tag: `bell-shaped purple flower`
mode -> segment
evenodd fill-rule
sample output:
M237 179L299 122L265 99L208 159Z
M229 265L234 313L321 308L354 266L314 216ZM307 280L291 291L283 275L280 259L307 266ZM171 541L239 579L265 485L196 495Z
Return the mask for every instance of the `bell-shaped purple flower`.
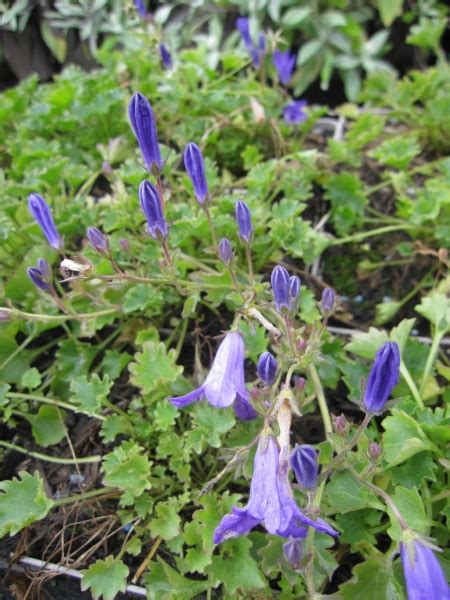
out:
M271 385L275 380L277 369L277 362L274 356L270 352L266 351L259 356L257 368L257 372L258 376L263 383L267 385Z
M195 196L200 204L203 205L208 197L208 187L206 179L203 156L199 147L195 143L191 142L187 144L184 153L184 162L186 170L193 184Z
M380 413L383 409L393 389L397 384L399 380L400 360L400 352L397 343L393 342L387 342L378 349L372 368L369 375L363 401L364 406L367 412L372 413Z
M233 253L231 245L227 238L222 238L219 244L218 249L218 255L221 261L227 266L229 266L231 262L233 257Z
M40 258L37 262L37 267L27 267L27 273L29 277L35 286L39 289L46 292L50 292L52 287L51 282L51 269L49 263L44 259Z
M259 68L265 51L265 38L263 33L260 33L258 37L258 47L255 46L251 37L249 21L247 17L239 17L236 21L236 27L240 33L243 42L252 59L253 64L255 68Z
M283 118L286 124L291 125L296 125L300 123L305 121L308 117L304 110L307 105L307 100L298 100L290 103L284 107L283 112Z
M249 402L249 395L245 385L244 374L244 358L245 350L243 338L240 333L232 331L227 334L220 345L215 357L210 371L204 383L198 388L183 396L170 398L170 402L178 408L182 408L204 397L212 405L218 408L222 408L233 405L236 415L243 420L249 420L254 418L258 415Z
M147 230L153 239L165 239L168 234L168 226L163 214L160 200L157 189L152 184L146 180L141 182L139 189L139 199L141 209L147 220Z
M281 312L283 308L290 310L291 304L291 280L288 272L282 265L278 265L272 270L271 279L272 290L277 311Z
M144 162L148 171L153 174L157 175L162 171L163 163L161 158L157 134L156 124L152 108L146 97L137 91L131 98L128 109L130 122L139 145Z
M317 451L310 445L305 444L303 445L297 445L292 452L290 458L290 465L300 486L308 490L316 489L318 476L318 468Z
M284 85L288 85L292 77L295 66L296 57L288 50L284 52L276 49L273 54L273 63L277 71L280 83Z
M320 305L322 311L325 316L329 316L333 312L334 308L335 300L336 296L334 291L332 288L326 287L322 293Z
M57 250L61 250L63 247L63 241L57 230L53 220L52 214L50 209L43 198L38 193L31 193L28 200L29 210L32 216L41 229L50 245Z
M279 451L274 436L262 434L259 441L254 461L254 468L250 488L250 495L248 503L245 508L232 507L232 513L223 517L214 534L214 543L217 544L229 538L245 534L258 525L263 525L268 533L275 534L285 537L305 537L307 533L306 526L312 526L317 530L335 536L339 534L322 519L314 521L302 513L296 503L286 473L279 468Z
M253 231L251 216L250 210L247 205L244 201L241 200L236 203L235 211L236 215L236 221L238 226L239 232L239 237L243 240L248 244L251 240Z
M303 555L304 547L304 538L297 538L291 537L282 545L283 554L286 559L294 568L298 568Z
M408 600L450 600L450 589L448 585L444 574L439 562L431 548L417 540L405 543L401 543L400 550L401 557L405 578L408 596Z
M159 44L159 49L161 60L162 63L165 69L171 69L173 65L172 60L171 54L170 53L166 46L162 43Z
M301 279L297 276L290 276L290 296L291 300L290 305L290 312L293 313L297 311L298 307L299 297L301 285Z
M88 227L87 232L87 237L93 249L97 251L100 254L105 256L109 255L110 251L109 243L107 236L98 229L94 227Z

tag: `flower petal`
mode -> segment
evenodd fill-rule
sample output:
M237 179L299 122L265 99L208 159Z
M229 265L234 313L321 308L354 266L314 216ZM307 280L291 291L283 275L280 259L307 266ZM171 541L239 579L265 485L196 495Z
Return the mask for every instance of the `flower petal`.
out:
M178 408L182 408L189 405L194 402L200 399L203 394L204 396L204 386L200 386L200 387L187 394L182 396L169 398L169 400L174 406Z
M247 509L240 509L233 506L231 515L225 515L222 519L215 531L213 540L215 544L219 544L224 540L244 534L248 532L259 523L259 519L252 516Z
M255 418L259 415L252 406L248 400L248 397L243 397L239 394L237 394L234 402L233 407L237 416L242 420L250 420Z

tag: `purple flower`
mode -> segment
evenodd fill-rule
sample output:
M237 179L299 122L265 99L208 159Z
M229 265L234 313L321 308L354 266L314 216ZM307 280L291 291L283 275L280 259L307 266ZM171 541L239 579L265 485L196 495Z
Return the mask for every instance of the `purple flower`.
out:
M147 230L153 239L166 238L168 234L168 226L163 214L160 200L157 189L152 184L146 180L141 182L139 189L139 195L140 207L147 220Z
M163 167L163 163L161 158L154 115L150 103L141 93L137 92L131 98L128 109L130 122L140 148L142 156L148 171L156 175L160 173Z
M249 420L254 418L258 415L249 402L249 395L245 385L244 374L244 358L245 348L241 333L231 331L227 334L220 345L213 362L210 372L202 385L186 395L170 399L171 403L178 408L182 408L204 397L211 405L221 408L233 405L236 415L243 420Z
M205 173L204 162L202 153L199 147L195 143L191 142L187 144L184 153L184 162L186 170L193 184L195 196L200 204L203 205L208 197L208 188Z
M294 101L286 105L283 110L283 118L286 124L295 125L305 121L307 119L307 115L304 110L307 105L307 100L297 100L299 101Z
M273 55L273 63L277 71L279 80L283 85L288 85L292 77L293 72L295 65L296 58L294 54L291 54L289 50L282 52L276 48Z
M92 247L100 254L105 255L109 255L110 249L108 240L107 236L98 229L94 227L89 227L87 230L87 237Z
M405 577L408 596L408 600L450 600L450 590L443 572L438 560L430 547L426 546L416 539L411 542L401 544L400 549L401 558Z
M335 300L335 293L333 289L328 287L323 290L320 303L322 311L325 316L329 316L333 312Z
M387 342L378 349L372 368L369 375L363 401L364 406L367 412L372 413L380 413L383 409L393 389L397 384L399 380L400 358L399 346L394 342Z
M271 279L272 290L277 311L280 312L284 306L288 310L290 310L291 304L291 280L288 272L282 265L278 265L272 270Z
M298 308L298 304L301 284L301 279L297 276L290 276L290 295L291 299L290 306L290 310L293 314Z
M290 459L291 468L293 470L299 485L305 489L312 490L316 488L318 475L318 469L317 452L312 446L306 444L302 445L297 445L291 454Z
M250 210L244 201L239 200L236 204L235 210L236 212L236 221L238 226L239 232L239 237L247 243L250 243L252 235L253 230Z
M229 538L245 534L258 525L262 524L268 533L275 534L285 537L305 537L307 533L306 526L312 526L317 530L335 536L339 534L320 518L316 521L309 518L301 512L296 503L286 473L281 471L279 467L279 452L277 444L273 436L263 434L260 438L254 461L254 469L250 489L250 498L245 508L232 507L232 513L223 517L214 534L214 543L217 544Z
M260 33L258 39L258 47L254 46L250 33L250 29L248 17L239 17L236 21L236 26L240 33L244 44L252 59L253 65L257 68L260 66L265 48L265 38L263 33Z
M271 385L274 381L276 376L277 366L277 362L274 356L269 352L263 352L259 357L257 368L257 373L262 382L267 385Z
M50 245L57 250L61 250L63 247L63 241L57 230L53 220L52 214L50 209L43 198L38 193L31 193L28 200L29 210L32 216L41 229Z
M39 289L46 292L51 292L51 271L49 263L44 259L40 258L37 262L37 267L27 267L27 273L29 277L35 286Z
M289 563L295 568L299 567L301 559L303 555L304 547L304 538L296 538L290 537L287 542L284 543L282 547L284 556Z
M233 253L231 245L227 238L222 238L219 244L218 249L218 254L221 261L228 267L233 257Z
M145 19L147 16L147 10L142 0L134 0L134 3L137 11L139 15L142 19Z
M173 65L172 60L171 54L170 53L166 46L162 43L160 43L159 46L159 50L161 59L163 66L167 69L171 69Z

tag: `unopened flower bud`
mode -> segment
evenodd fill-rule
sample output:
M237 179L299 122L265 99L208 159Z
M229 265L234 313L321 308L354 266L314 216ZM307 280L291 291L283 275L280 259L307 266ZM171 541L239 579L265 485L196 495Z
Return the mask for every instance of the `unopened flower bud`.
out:
M129 105L129 120L139 145L141 153L148 171L157 175L162 171L163 166L163 162L161 158L157 135L156 123L151 105L145 96L138 92L132 96Z
M347 432L349 428L349 424L344 414L340 414L342 415L333 415L332 418L335 431L338 435L343 435Z
M169 231L168 226L163 214L160 200L157 189L148 181L144 179L139 186L139 197L141 209L147 220L147 230L153 239L166 239Z
M320 305L321 309L324 316L328 316L332 313L334 309L335 299L335 292L330 288L328 287L323 290Z
M368 453L369 457L372 461L376 462L380 456L382 452L382 447L381 449L380 445L375 442L371 442L368 447Z
M102 173L107 177L112 175L113 174L113 170L111 165L108 161L104 161L102 164Z
M130 251L131 250L129 241L125 238L120 238L119 241L119 245L122 251L129 253Z
M227 238L222 238L219 244L218 249L218 255L221 261L227 266L229 266L231 262L233 257L233 253L231 245Z
M287 541L282 545L283 554L287 561L291 564L294 569L298 568L303 555L304 547L304 538L297 538L289 537Z
M27 267L27 273L33 284L39 289L46 292L51 292L50 273L50 268L47 262L43 259L39 259L38 263L38 267Z
M288 271L282 265L277 265L273 270L271 276L272 291L274 298L276 310L281 313L282 308L290 309L291 301L291 294L290 289L291 283Z
M261 391L257 386L253 386L253 387L250 391L250 396L253 401L257 401L259 400L261 395Z
M290 295L291 299L290 306L290 311L293 313L297 311L301 284L301 279L297 276L290 276Z
M236 204L236 221L238 226L239 232L239 237L247 243L250 243L252 236L253 230L250 211L246 203L242 201L238 201Z
M297 445L292 452L290 459L290 463L299 485L305 489L312 490L316 488L318 475L318 468L317 451L310 445L305 444L303 445Z
M380 413L383 409L393 389L397 384L399 380L400 358L400 352L397 343L393 342L385 342L378 351L369 375L364 395L363 402L365 408L368 413Z
M159 49L161 60L162 63L165 69L171 69L172 67L172 58L170 53L166 46L162 43L159 44Z
M50 245L57 250L61 250L63 247L63 241L55 225L51 210L43 198L38 194L32 192L29 196L28 203L30 213L41 229L47 240Z
M0 322L7 322L11 320L11 314L5 310L1 309L0 310Z
M300 355L304 353L306 349L307 345L307 342L302 338L298 340L296 346L297 344L297 351Z
M274 356L269 352L265 352L260 355L258 362L257 370L258 376L265 385L271 385L275 380L277 368L277 362Z
M110 251L109 243L107 236L98 229L94 227L88 227L87 232L87 237L93 249L103 256L109 255Z
M194 142L188 143L184 152L184 165L193 185L195 195L200 205L203 205L207 199L209 194L205 172L203 155L200 148Z
M297 377L295 383L295 388L298 390L303 390L306 384L306 381L304 377Z

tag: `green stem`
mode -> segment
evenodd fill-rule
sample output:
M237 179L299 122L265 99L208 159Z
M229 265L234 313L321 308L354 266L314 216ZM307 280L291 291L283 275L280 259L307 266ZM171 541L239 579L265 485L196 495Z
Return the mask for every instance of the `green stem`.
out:
M49 315L41 314L35 314L26 312L13 308L0 307L0 313L5 313L9 315L13 318L17 317L22 319L31 321L52 322L59 323L68 320L85 320L99 317L116 313L119 309L119 307L111 308L96 312L80 314Z
M347 243L357 242L373 236L380 235L394 231L398 231L417 228L416 226L409 224L403 224L399 225L390 225L370 230L371 231L357 233L352 235L332 240L330 242L329 246L336 246L341 245Z
M400 367L400 372L402 376L407 384L413 396L422 411L425 407L422 398L405 364L401 360Z
M5 360L0 366L0 370L4 369L20 352L28 346L34 338L34 336L30 335L13 351Z
M325 434L328 440L332 432L332 427L330 415L322 385L317 371L315 366L312 362L308 367L308 371L311 377L314 387L322 418L324 424Z
M105 487L103 488L94 490L57 499L53 501L55 506L60 506L66 504L74 503L80 501L89 499L98 496L104 496L113 494L120 494L120 492L117 488L109 487Z
M421 382L419 390L420 396L423 397L423 393L437 354L441 340L445 333L445 330L440 332L435 332L435 334L430 348L425 366L422 376Z
M61 464L69 464L92 463L96 463L101 461L102 457L98 455L87 457L74 459L62 458L55 457L32 451L27 450L27 449L5 441L0 441L0 446L10 449L47 462Z
M216 233L215 229L209 209L206 203L203 206L203 208L207 218L211 234L214 247L217 251L218 246L218 242Z
M56 406L79 413L88 414L77 407L68 403L55 399L37 395L14 392L8 392L6 397L28 400L35 401ZM93 415L89 414L90 417L95 418L99 420L105 420L105 417L100 415Z
M315 593L315 588L313 575L314 571L313 567L314 565L314 544L315 530L313 527L309 527L305 547L305 554L308 558L305 571L305 577L308 591L310 598L313 598ZM316 491L312 505L315 508L319 508L321 503L323 493L325 485L325 481L322 481Z
M254 278L253 265L251 250L250 244L246 242L245 247L246 255L248 268L248 272L250 284L253 288L255 284Z

